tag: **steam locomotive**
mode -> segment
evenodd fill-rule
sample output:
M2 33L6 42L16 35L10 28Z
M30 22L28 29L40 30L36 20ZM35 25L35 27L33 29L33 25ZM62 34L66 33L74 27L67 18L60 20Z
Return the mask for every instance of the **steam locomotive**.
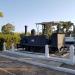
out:
M39 24L42 25L42 34L40 35L35 35L35 31L33 28L31 31L31 35L30 36L26 36L27 32L27 26L25 26L25 36L21 38L20 43L21 48L25 48L26 51L37 52L44 53L45 51L45 45L49 45L49 50L52 54L53 51L53 53L59 50L59 48L60 50L62 46L63 48L64 44L65 33L63 33L60 31L59 24L58 23L50 22L44 22L40 23L37 23L38 26ZM50 37L46 35L49 33L50 27L48 26L54 26L52 25L57 25L57 30L54 34L53 32L52 35ZM48 28L48 29L47 30L47 28Z

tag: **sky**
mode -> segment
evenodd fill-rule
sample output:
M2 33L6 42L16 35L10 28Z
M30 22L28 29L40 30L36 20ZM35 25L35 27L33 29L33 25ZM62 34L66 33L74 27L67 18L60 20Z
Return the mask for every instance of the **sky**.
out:
M73 21L71 22L75 23L75 0L0 0L0 11L2 11L4 15L4 17L2 18L0 18L0 30L1 32L1 27L6 24L9 23L13 24L15 27L15 32L24 32L24 26L27 25L28 27L28 31L29 31L34 28L35 30L36 26L36 23L44 22L55 21Z

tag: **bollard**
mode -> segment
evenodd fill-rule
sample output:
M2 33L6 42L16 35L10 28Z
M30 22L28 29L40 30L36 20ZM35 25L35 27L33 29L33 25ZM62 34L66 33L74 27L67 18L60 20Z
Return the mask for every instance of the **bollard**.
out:
M70 58L72 62L74 59L73 60L74 56L74 45L71 45L70 48Z
M49 49L48 45L45 45L45 57L49 57Z
M3 51L6 51L6 43L4 41L3 46Z
M11 49L13 52L15 48L14 47L14 43L12 43L11 48Z

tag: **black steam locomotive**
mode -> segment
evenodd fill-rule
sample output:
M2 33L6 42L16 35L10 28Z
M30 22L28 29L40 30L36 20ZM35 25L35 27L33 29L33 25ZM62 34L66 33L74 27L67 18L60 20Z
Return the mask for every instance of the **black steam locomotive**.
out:
M62 46L63 46L63 39L64 39L64 34L63 33L60 33L58 31L56 33L53 33L51 36L51 37L47 36L47 33L49 33L49 30L50 29L49 26L52 26L52 22L46 22L46 23L38 23L37 25L41 24L42 25L42 34L41 35L37 35L35 34L35 30L33 29L31 30L31 35L30 36L26 36L27 33L27 26L25 26L25 36L21 38L21 40L20 40L20 46L21 46L21 48L25 48L26 51L31 51L31 52L41 52L41 53L44 53L45 52L45 45L49 45L49 50L50 50L50 52L54 52L57 51ZM47 28L49 29L47 30ZM61 44L59 44L61 42ZM60 30L58 29L58 30ZM60 40L60 39L62 39ZM59 41L61 41L59 42ZM62 36L63 36L63 37ZM60 38L59 37L60 37Z

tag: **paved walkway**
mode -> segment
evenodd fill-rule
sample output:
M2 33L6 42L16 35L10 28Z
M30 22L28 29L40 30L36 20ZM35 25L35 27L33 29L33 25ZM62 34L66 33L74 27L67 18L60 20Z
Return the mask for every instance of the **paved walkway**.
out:
M57 68L58 69L63 63L60 62L50 61L50 60L45 60L45 59L36 58L35 57L33 58L33 57L30 57L30 54L28 56L25 56L21 54L21 55L15 54L14 52L2 52L0 54L0 56L8 59L8 58L14 60L21 62L21 63L28 63L29 64L35 65L37 67L38 66L42 68L42 67L48 70L53 72L58 72L57 75L62 75L63 74L63 75L66 74L69 75L69 74L71 75L70 73L68 74L68 72L59 72L55 70L53 71L54 68ZM75 70L72 70L74 74L75 73ZM44 56L44 55L40 55L40 57ZM12 66L12 62L9 61L9 63L11 63ZM32 75L38 75L38 74L32 74ZM45 75L50 75L50 74L45 74ZM37 56L35 53L34 56L36 55ZM53 75L56 75L56 74L53 74ZM40 73L39 75L41 75ZM8 64L8 65L10 65ZM53 69L51 70L51 69ZM61 73L59 74L59 73ZM22 64L21 64L22 65ZM50 70L49 69L50 69ZM52 75L52 74L51 74Z

